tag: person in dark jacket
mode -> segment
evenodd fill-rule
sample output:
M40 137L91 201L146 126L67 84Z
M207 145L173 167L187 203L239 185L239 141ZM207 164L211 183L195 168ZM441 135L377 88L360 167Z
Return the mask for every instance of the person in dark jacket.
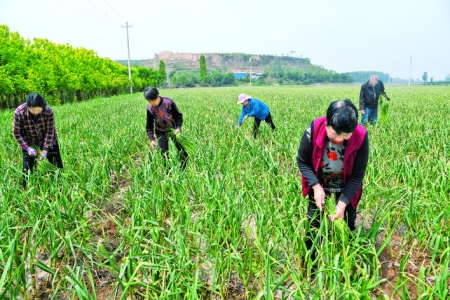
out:
M364 126L368 121L373 125L376 123L378 115L378 101L381 94L388 101L391 99L386 95L384 85L382 81L378 79L377 75L372 75L370 79L361 86L359 103L360 109L362 115L361 122Z
M333 191L340 191L335 193L336 203L336 213L329 218L333 221L339 218L344 218L351 230L355 230L356 209L361 196L363 179L365 175L369 151L369 141L366 129L358 123L358 112L355 106L349 99L332 102L328 108L326 116L314 120L304 133L301 139L297 157L297 163L302 175L302 191L304 197L309 196L307 215L310 220L310 228L318 228L320 225L319 221L321 213L317 214L317 210L322 211L325 199ZM309 250L312 246L312 240L309 232L305 243Z
M180 154L183 169L185 168L188 155L187 151L184 148L174 137L169 135L169 130L174 130L174 135L180 134L183 121L183 116L172 99L165 97L161 97L156 87L147 87L144 91L144 97L149 103L147 110L146 130L152 147L155 148L157 142L166 159L166 153L169 148L169 138L171 138Z
M28 172L32 172L35 164L35 160L39 154L38 149L42 149L42 154L39 160L46 159L51 163L59 168L63 168L63 165L61 156L55 127L54 112L47 104L43 96L37 93L30 93L26 98L26 102L19 106L14 113L14 127L13 132L15 138L19 144L22 151L23 163L23 188L26 189Z

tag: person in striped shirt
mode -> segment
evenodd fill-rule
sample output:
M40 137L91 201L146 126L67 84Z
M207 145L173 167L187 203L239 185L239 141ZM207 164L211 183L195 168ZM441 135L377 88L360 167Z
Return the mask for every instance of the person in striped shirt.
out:
M38 149L42 149L42 154L38 160L48 159L48 161L59 168L63 168L63 165L61 156L55 127L54 112L47 104L43 96L37 93L30 93L26 98L26 102L20 105L14 112L14 128L13 133L22 151L23 163L23 188L26 189L28 172L32 172L35 164L35 161L39 154Z

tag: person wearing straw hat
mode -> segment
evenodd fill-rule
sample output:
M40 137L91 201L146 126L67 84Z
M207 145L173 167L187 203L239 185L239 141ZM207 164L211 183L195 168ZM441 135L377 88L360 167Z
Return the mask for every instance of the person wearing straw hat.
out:
M249 95L243 93L238 96L238 100L237 104L243 104L241 116L238 121L238 126L242 125L243 121L250 117L254 117L254 125L253 134L256 139L257 134L259 130L260 124L263 119L270 126L272 130L275 130L275 126L272 119L270 111L268 106L259 99L253 98Z

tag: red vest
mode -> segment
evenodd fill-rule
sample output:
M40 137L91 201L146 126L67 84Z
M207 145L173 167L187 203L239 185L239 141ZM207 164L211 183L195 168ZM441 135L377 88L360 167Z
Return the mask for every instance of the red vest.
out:
M316 176L318 177L320 163L322 159L325 149L325 144L327 135L326 130L326 117L317 118L313 123L312 141L313 149L311 161L312 168ZM351 137L347 141L344 154L344 184L351 175L353 170L353 166L356 155L364 140L366 134L366 130L362 125L358 124ZM362 183L351 201L352 206L356 209L362 190ZM308 193L310 188L305 178L302 175L302 190L304 198Z

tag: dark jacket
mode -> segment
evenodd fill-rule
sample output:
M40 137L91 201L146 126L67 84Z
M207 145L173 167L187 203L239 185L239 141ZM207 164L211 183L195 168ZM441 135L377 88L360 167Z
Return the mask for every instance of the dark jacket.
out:
M386 95L383 82L379 79L378 82L373 88L368 81L361 85L360 97L359 106L360 106L360 110L364 110L365 108L369 108L373 109L378 107L378 102L380 94L384 96L387 100L390 100L388 96Z
M155 107L149 104L147 108L147 116L146 129L148 136L151 141L155 140L154 135L155 130L163 133L167 133L171 128L176 129L181 129L183 121L183 116L172 99L165 97L160 97L161 101L159 105Z

